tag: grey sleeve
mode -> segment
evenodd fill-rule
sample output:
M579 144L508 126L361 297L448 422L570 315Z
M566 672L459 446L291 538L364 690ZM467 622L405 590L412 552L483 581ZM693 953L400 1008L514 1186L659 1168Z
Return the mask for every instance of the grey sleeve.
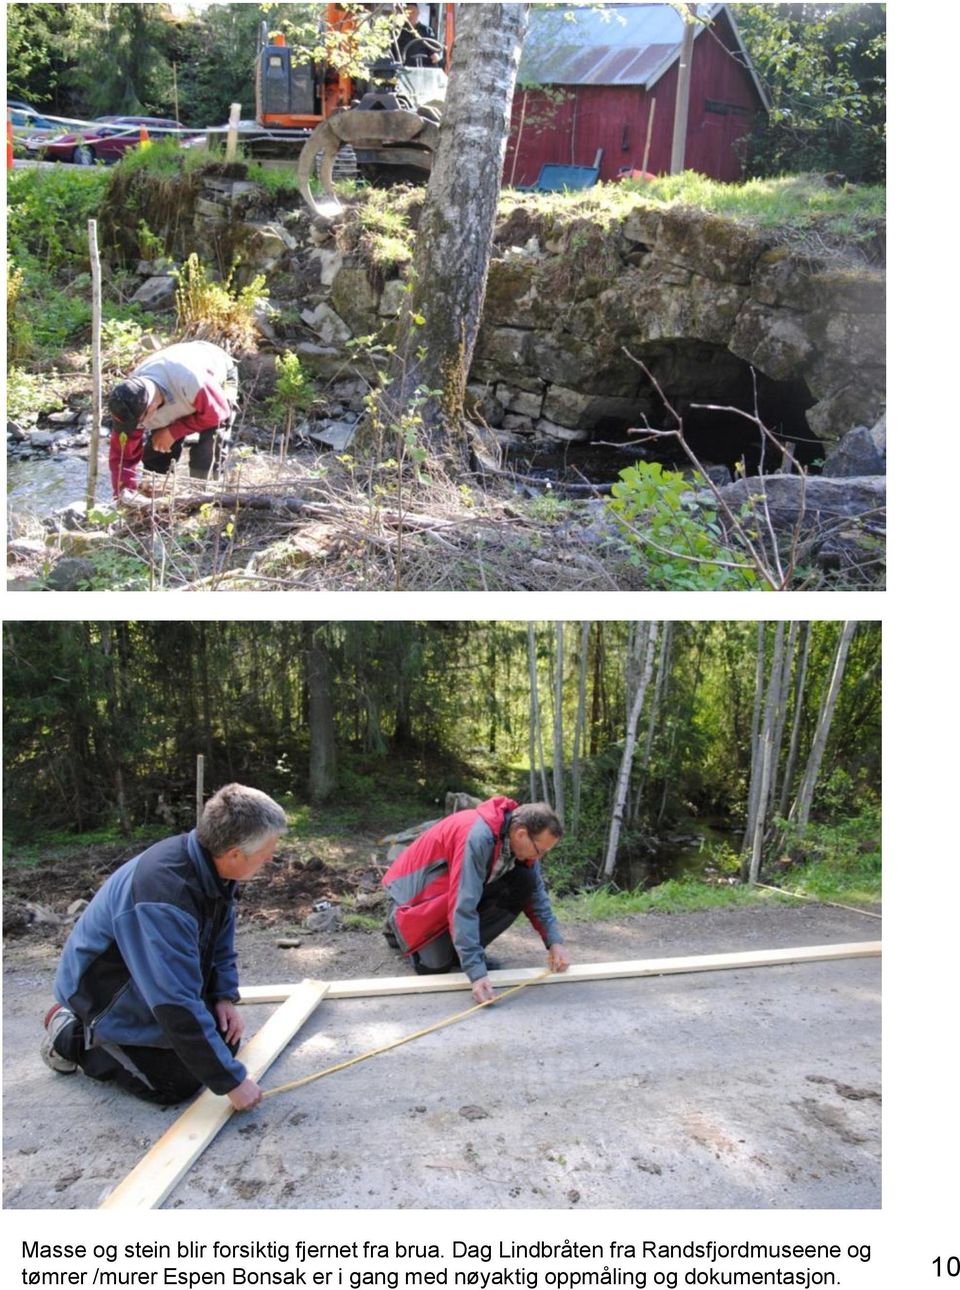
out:
M480 940L478 906L481 899L494 845L493 833L482 820L478 820L467 837L461 859L451 887L450 933L462 967L471 982L479 979L488 974L483 948Z
M539 860L533 867L534 877L534 889L530 902L525 911L530 921L541 937L548 950L553 944L562 942L563 938L558 922L552 908L543 879Z

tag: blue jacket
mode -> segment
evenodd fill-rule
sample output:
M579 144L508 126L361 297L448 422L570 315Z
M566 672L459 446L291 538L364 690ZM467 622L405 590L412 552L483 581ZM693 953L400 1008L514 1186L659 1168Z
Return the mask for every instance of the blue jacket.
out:
M83 912L66 943L56 977L55 994L59 1002L73 1010L84 1025L87 1046L136 1045L173 1049L191 1073L216 1094L227 1093L246 1078L245 1067L233 1057L218 1030L210 1009L217 1000L239 998L234 936L236 883L222 880L193 831L155 844L113 873Z

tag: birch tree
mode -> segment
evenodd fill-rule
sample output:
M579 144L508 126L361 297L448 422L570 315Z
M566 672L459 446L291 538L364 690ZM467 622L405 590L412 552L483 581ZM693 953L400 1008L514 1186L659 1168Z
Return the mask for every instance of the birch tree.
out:
M306 664L308 697L308 714L310 749L309 766L309 799L312 804L320 804L329 798L336 786L336 746L331 688L332 682L328 650L319 627L310 628L305 625L307 636Z
M581 768L580 757L586 714L586 688L591 622L582 622L581 627L579 659L578 697L574 732L571 769L571 785L573 801L571 833L576 834L579 821L581 797Z
M742 843L742 851L746 851L754 829L759 781L753 772L759 761L761 715L763 706L764 686L765 677L764 662L766 622L757 622L757 629L755 668L755 684L754 699L751 723L751 774L748 795L747 816Z
M627 723L625 742L617 781L607 849L603 870L604 877L611 878L614 872L637 737L637 729L646 692L652 672L658 629L656 622L643 625L645 629L638 637L637 659L642 661Z
M782 680L784 626L781 621L776 624L773 652L764 704L762 725L759 731L751 777L751 796L753 800L753 815L751 832L745 840L745 876L751 885L758 880L762 860L763 844L773 771L774 747Z
M657 669L653 698L650 706L639 781L634 802L632 818L635 822L639 817L643 796L648 774L653 742L658 716L666 694L668 672L670 667L673 625L670 620L664 623L660 642Z
M564 775L563 705L564 649L564 630L562 622L555 622L555 629L553 750L553 780L554 790L553 805L559 819L563 823L565 812Z
M858 626L857 621L849 621L844 623L836 648L829 684L821 704L814 735L800 788L790 812L789 821L801 834L808 826L814 791L819 774L842 681L849 647Z
M791 735L778 806L778 815L782 817L786 816L794 779L798 755L804 705L805 686L811 639L811 622L807 621L803 624L801 658L794 685L793 716Z
M420 390L425 392L419 411L430 447L461 465L468 449L463 412L464 395L482 315L514 88L529 15L529 3L479 4L458 5L457 29L438 145L419 223L410 308L401 314L390 383L381 395L388 423L398 423Z
M548 790L542 740L542 733L539 702L535 624L527 623L527 630L529 674L530 680L530 771L531 801L537 797L536 784L536 770L539 759L540 777L542 791L540 795L544 801L548 799Z

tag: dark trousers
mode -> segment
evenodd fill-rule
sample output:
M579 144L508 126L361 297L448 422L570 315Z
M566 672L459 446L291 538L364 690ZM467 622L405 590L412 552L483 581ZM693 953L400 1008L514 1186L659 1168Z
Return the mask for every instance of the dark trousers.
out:
M141 1100L160 1105L172 1105L188 1099L201 1088L201 1083L185 1066L172 1049L133 1045L97 1046L89 1048L85 1047L82 1023L77 1019L71 1026L64 1026L53 1045L61 1056L76 1063L87 1076L102 1082L112 1081ZM239 1043L228 1044L233 1055L238 1050Z
M528 867L517 864L500 878L486 885L478 909L480 939L483 946L487 946L510 927L529 902L533 892L534 881L532 872ZM449 932L445 932L418 951L412 954L411 960L417 974L434 974L460 970L461 966Z
M205 479L209 477L215 458L219 459L220 438L216 429L200 432L197 443L188 444L190 477ZM171 451L166 453L155 451L149 438L144 446L143 459L143 468L154 473L163 474L168 473L174 461L179 461L184 447L184 440L174 440Z

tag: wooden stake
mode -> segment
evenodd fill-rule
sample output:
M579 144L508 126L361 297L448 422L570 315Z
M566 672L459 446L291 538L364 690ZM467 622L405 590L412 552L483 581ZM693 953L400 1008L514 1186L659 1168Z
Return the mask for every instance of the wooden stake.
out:
M645 176L648 172L648 164L651 145L653 124L656 106L656 98L653 97L650 104L645 145L642 163L642 171Z
M229 1100L205 1090L147 1153L138 1164L101 1204L102 1209L148 1209L160 1206L192 1164L206 1148L234 1112ZM327 982L306 980L291 991L285 1002L238 1054L251 1078L258 1081L327 994Z
M88 221L88 236L90 255L92 286L91 362L92 372L92 411L93 421L90 433L86 496L86 511L90 511L95 505L101 420L102 416L101 396L101 273L96 220L92 219Z
M239 117L241 105L237 102L230 105L226 151L226 162L231 163L236 160L238 127Z

